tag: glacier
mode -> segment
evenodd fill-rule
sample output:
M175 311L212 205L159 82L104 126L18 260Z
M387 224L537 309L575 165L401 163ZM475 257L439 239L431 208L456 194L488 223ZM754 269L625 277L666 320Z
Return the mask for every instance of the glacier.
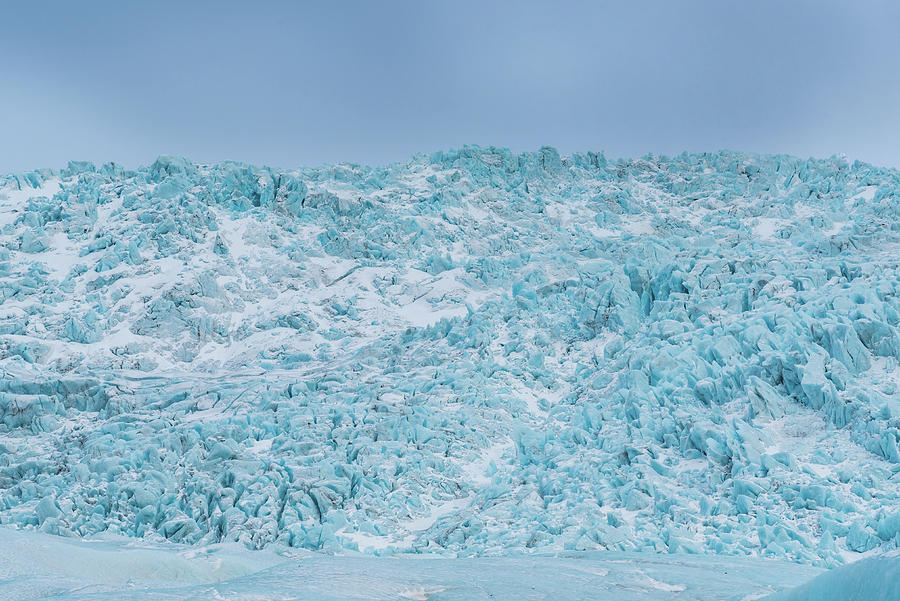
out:
M0 524L4 531L82 538L118 536L187 548L234 544L249 549L312 551L357 557L430 555L514 560L555 554L640 553L792 562L795 567L833 568L900 548L900 219L900 172L859 162L726 152L611 160L595 152L561 157L552 147L522 154L475 146L429 154L383 168L346 164L286 170L230 162L206 165L167 156L142 169L84 163L0 177Z

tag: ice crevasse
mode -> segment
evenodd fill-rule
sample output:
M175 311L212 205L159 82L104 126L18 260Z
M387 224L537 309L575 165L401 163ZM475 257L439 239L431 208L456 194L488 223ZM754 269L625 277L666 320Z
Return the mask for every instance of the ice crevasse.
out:
M724 152L610 161L596 153L561 156L552 148L521 154L493 148L468 147L378 168L345 164L312 169L279 170L236 163L200 165L167 156L142 169L84 163L0 177L0 523L76 538L103 532L190 544L229 542L368 554L443 553L460 556L608 550L764 556L829 567L900 547L900 270L900 172L838 158L815 160Z

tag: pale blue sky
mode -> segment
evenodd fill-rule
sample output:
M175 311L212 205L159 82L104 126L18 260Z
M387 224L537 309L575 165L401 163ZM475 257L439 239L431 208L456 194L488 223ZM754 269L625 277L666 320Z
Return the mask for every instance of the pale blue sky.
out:
M382 164L425 152L473 143L529 150L551 144L563 152L602 150L612 157L729 149L822 156L840 153L883 165L900 166L900 3L888 1L800 1L468 2L44 2L0 2L0 172L63 166L69 159L112 160L130 166L148 163L160 154L180 154L200 163L228 159L285 167L343 161Z

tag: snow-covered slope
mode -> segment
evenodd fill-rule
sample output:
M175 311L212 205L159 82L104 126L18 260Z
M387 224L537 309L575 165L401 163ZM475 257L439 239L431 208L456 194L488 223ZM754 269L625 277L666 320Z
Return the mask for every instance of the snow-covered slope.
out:
M565 550L657 551L763 555L826 566L900 546L900 334L900 173L859 163L726 153L609 162L594 153L561 158L552 148L520 155L494 149L466 148L379 169L347 165L284 172L238 164L199 165L167 157L136 171L74 163L61 172L37 171L0 180L0 522L72 537L105 532L192 544L238 541L255 548L274 544L320 550L508 555Z

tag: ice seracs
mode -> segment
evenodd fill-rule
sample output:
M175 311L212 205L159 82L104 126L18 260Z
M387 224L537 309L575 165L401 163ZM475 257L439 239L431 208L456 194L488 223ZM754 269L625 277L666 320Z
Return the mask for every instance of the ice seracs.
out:
M0 189L0 522L72 537L107 532L189 544L236 542L343 552L503 555L572 550L605 550L758 555L828 566L900 546L900 462L898 225L900 173L859 163L725 152L611 161L592 153L561 157L552 148L524 154L469 146L381 168L344 165L286 171L234 163L203 165L166 157L141 170L74 162L67 169L4 176Z

